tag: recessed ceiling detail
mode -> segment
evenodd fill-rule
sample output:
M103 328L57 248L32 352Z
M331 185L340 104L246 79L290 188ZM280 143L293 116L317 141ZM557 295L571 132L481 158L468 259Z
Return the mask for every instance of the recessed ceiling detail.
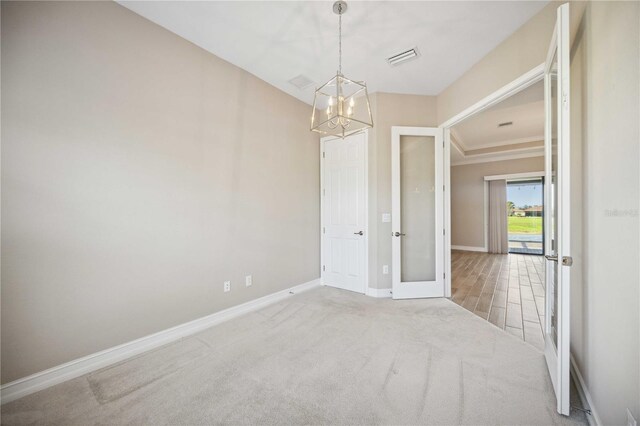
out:
M544 155L544 121L543 82L538 83L465 120L451 129L452 143L451 160L454 165L493 161L511 158L522 158Z

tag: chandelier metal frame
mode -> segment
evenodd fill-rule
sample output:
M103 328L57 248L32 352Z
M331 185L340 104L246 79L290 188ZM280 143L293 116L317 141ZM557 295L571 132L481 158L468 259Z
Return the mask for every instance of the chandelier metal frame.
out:
M347 10L347 5L345 1L340 0L333 3L333 10L339 17L339 57L337 74L326 83L316 89L311 120L311 130L326 135L332 135L344 138L373 127L373 123L367 87L365 81L358 81L347 78L342 74L342 16ZM366 102L363 112L364 117L355 117L356 100ZM323 99L327 99L326 119L322 121L319 117L323 113L319 108L325 108L319 104Z

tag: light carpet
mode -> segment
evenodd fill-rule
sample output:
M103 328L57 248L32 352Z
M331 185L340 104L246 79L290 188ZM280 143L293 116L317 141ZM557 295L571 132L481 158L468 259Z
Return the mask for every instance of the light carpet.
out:
M292 296L276 304L129 360L39 392L2 406L2 423L7 425L40 424L84 425L93 424L166 424L185 425L208 424L385 424L561 425L586 422L584 417L569 418L558 415L555 410L555 399L542 353L444 298L401 301L376 299L345 291L323 287Z

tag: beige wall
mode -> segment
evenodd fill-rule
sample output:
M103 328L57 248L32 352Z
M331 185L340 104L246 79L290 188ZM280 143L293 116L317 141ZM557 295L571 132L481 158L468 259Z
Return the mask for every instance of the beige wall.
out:
M7 382L71 360L319 277L319 169L318 138L308 130L310 107L113 2L2 2L2 383ZM223 280L232 280L232 292L223 294ZM253 287L245 288L243 276L253 274Z
M391 213L391 126L415 126L432 127L437 126L436 97L382 93L377 93L371 96L372 109L374 116L374 128L369 134L369 227L370 231L369 252L369 287L382 289L391 288L391 223L382 223L382 213ZM389 274L382 274L383 265L389 265Z
M484 192L484 177L487 176L540 171L544 171L544 156L520 159L454 166L451 170L451 242L452 246L461 246L483 248L485 244Z
M583 375L603 424L626 424L626 408L630 409L635 418L640 420L640 302L640 237L639 211L640 205L640 124L640 4L636 2L591 2L575 20L580 25L572 46L572 120L573 180L580 183L571 202L574 209L572 228L574 246L580 249L578 261L572 271L572 303L571 342L572 352Z

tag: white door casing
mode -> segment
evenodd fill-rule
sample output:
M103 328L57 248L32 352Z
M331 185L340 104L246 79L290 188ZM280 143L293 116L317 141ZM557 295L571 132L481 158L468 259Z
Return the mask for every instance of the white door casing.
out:
M367 251L368 235L367 216L367 131L343 139L327 137L321 139L321 276L323 284L364 294L367 289L368 258Z
M444 161L443 132L442 128L408 127L393 126L392 131L392 248L392 298L397 299L439 297L445 297L444 280L444 200L443 175ZM429 217L418 216L427 219L423 227L433 229L421 235L422 240L415 244L411 243L411 238L417 238L415 224L412 235L403 235L411 232L403 227L402 195L408 196L408 191L403 187L402 176L407 174L403 167L413 167L417 170L424 169L429 163L425 160L422 164L421 155L429 156L433 155L433 170L427 170L429 183L425 180L413 192L419 197L424 197L424 192L433 192L433 205L423 212L416 209L410 213L408 208L403 214L421 215L426 212ZM434 269L428 278L422 279L419 275L403 277L403 258L409 254L414 263L431 263ZM417 152L417 156L403 153L402 137L422 137L412 141L414 148L419 144L424 144ZM415 164L406 166L401 162L403 155L406 161L411 159ZM427 248L420 253L416 249L417 244L423 246L427 243Z
M545 204L549 213L544 215L546 271L545 292L546 290L544 335L545 341L545 357L557 400L557 412L569 416L570 410L570 274L572 263L570 241L570 193L571 189L570 174L570 76L569 3L559 6L557 13L557 19L545 65L544 81L545 85L545 182Z

